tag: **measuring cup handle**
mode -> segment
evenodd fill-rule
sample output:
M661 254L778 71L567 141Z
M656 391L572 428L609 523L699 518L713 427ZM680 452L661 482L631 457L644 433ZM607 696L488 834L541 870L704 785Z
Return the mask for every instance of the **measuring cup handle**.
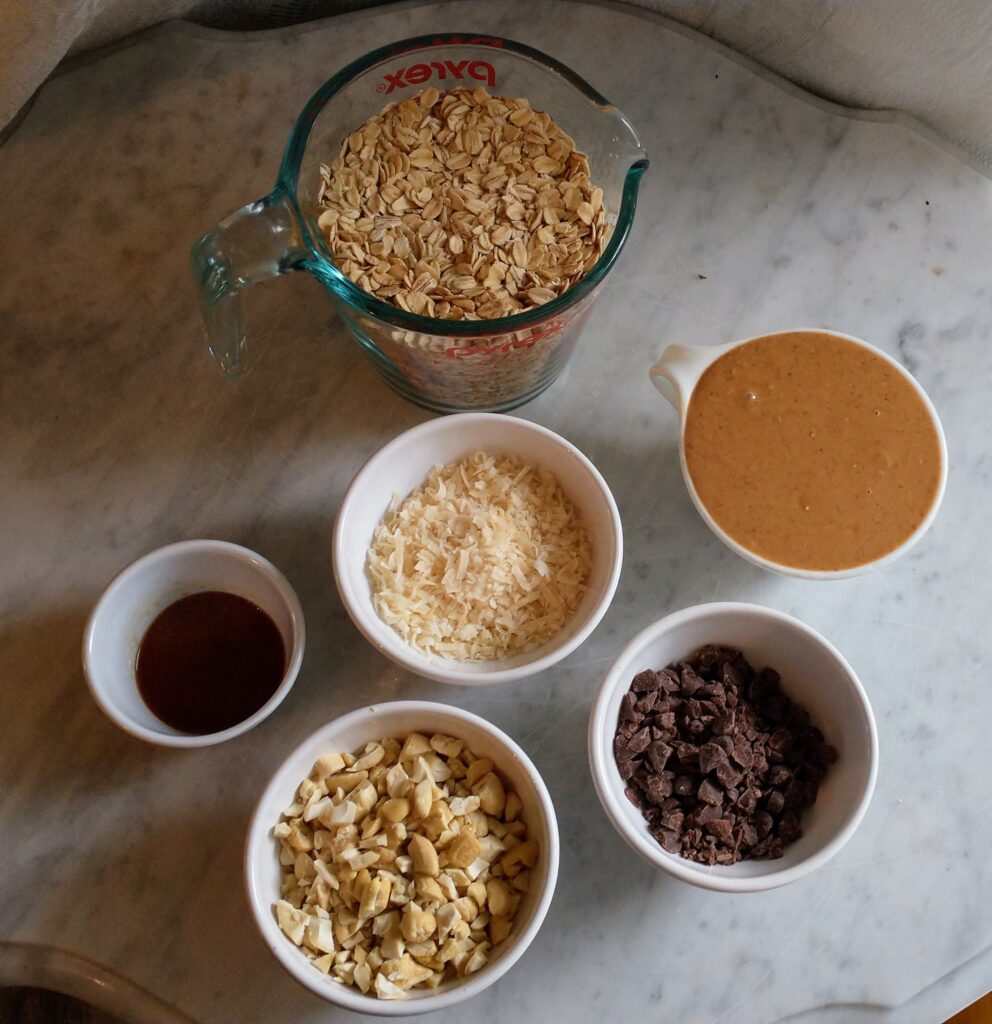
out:
M278 190L237 210L201 237L191 249L190 264L201 298L201 313L211 352L231 379L236 377L246 369L247 342L242 313L241 292L254 283L277 276L301 265L307 254L296 212L286 195Z
M659 360L649 371L652 382L661 394L674 408L680 416L684 416L692 390L702 373L711 362L723 351L724 347L670 345L664 351Z

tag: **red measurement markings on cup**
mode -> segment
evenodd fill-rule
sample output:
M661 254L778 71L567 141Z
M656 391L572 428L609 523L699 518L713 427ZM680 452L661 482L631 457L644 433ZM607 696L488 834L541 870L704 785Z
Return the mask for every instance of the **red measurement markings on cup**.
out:
M530 348L539 342L559 334L564 326L559 321L545 327L536 328L528 336L508 339L498 337L479 339L475 345L462 348L448 347L445 351L445 355L449 358L460 359L472 356L484 355L504 354L514 349Z
M415 85L421 85L433 78L442 81L450 79L464 80L469 79L484 83L491 87L495 85L496 75L494 67L487 61L463 59L458 61L448 60L414 64L407 68L401 68L394 72L386 72L384 80L376 85L376 91L388 95L396 89L400 89Z

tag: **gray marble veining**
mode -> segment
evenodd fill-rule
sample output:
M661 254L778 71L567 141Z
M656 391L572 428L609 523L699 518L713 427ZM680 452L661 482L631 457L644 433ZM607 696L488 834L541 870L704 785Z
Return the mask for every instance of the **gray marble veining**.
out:
M992 876L988 775L990 557L987 536L992 369L992 185L902 127L848 119L798 99L657 19L593 5L470 0L460 4L388 8L276 33L225 35L173 24L52 82L0 153L3 247L0 257L0 771L1 939L54 945L104 964L202 1022L346 1019L296 986L267 953L250 920L240 881L243 835L256 795L283 755L320 723L362 703L414 696L454 702L492 719L524 745L544 774L561 818L562 868L556 900L532 950L494 989L440 1020L720 1022L938 1020L987 986ZM469 693L406 675L373 652L346 618L329 573L330 525L345 486L363 461L396 433L428 417L381 386L314 283L296 274L251 292L247 320L260 356L251 376L229 385L206 355L185 260L194 237L239 205L268 191L296 112L324 77L374 46L409 34L463 27L513 36L559 56L618 104L637 127L652 158L631 242L601 296L566 378L519 412L568 436L596 462L616 494L626 529L626 566L614 605L593 637L559 667L528 683ZM586 763L585 728L591 698L611 658L632 634L668 610L714 598L756 600L796 614L835 641L862 676L878 717L882 761L876 798L859 832L835 862L785 890L740 898L699 892L651 872L616 837L595 800ZM713 538L693 510L678 475L675 417L649 385L647 368L667 342L708 343L795 325L829 326L875 341L916 373L942 415L952 459L945 507L925 541L892 568L850 581L820 585L770 576L735 557ZM253 547L280 565L299 592L308 621L308 648L298 684L279 712L247 736L220 747L183 753L148 747L123 735L96 711L82 681L78 647L86 614L107 580L128 561L162 543L193 536L224 537Z

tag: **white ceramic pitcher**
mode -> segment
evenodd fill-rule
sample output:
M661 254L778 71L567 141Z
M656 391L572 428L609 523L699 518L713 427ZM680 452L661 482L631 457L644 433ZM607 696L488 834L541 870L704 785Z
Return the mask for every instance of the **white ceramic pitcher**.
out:
M926 532L938 512L946 486L947 472L947 452L944 431L932 402L915 378L900 364L886 353L857 337L823 328L799 327L751 336L725 344L710 346L693 346L671 345L665 349L657 363L649 371L653 384L678 413L680 424L680 461L683 478L690 496L700 515L715 535L735 553L764 569L790 576L808 579L837 579L858 575L891 563L906 553ZM894 368L915 390L930 415L938 438L941 461L940 477L935 497L927 515L912 534L896 548L877 559L857 566L836 570L812 570L794 567L774 562L746 548L731 537L719 526L700 499L687 468L684 439L686 419L694 388L708 367L730 350L761 338L791 333L820 333L843 339L870 350Z

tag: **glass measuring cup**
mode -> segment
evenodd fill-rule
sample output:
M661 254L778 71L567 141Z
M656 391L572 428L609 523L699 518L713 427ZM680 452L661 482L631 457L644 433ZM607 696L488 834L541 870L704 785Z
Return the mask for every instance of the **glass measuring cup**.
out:
M441 412L471 409L508 410L536 396L556 379L570 356L596 290L618 258L632 225L640 179L649 163L635 131L622 114L566 66L531 48L502 38L449 34L411 38L379 49L345 67L317 90L296 120L272 193L234 212L198 240L191 251L191 268L201 293L201 309L211 351L231 378L244 371L248 347L239 294L252 284L294 270L306 270L325 287L350 332L385 381L407 399ZM365 292L336 267L317 222L320 165L333 162L342 140L390 101L403 99L430 85L442 90L461 86L527 98L535 109L547 110L589 158L592 182L602 187L611 232L603 255L574 287L541 307L509 317L482 321L441 320L404 311Z

